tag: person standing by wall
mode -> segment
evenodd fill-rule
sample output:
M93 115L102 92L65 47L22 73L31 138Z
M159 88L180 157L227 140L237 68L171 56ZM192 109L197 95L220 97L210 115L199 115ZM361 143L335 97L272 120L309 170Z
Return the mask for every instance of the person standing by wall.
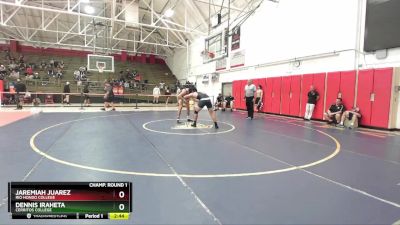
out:
M314 86L312 84L310 87L310 90L307 95L308 99L307 101L305 113L304 120L308 120L310 121L315 107L316 103L319 99L319 93L316 91Z
M169 87L167 86L164 94L166 95L166 104L167 106L171 95L171 91Z
M254 116L254 95L256 91L256 87L251 79L250 78L247 82L247 84L244 89L245 94L246 106L248 113L248 115L246 119L248 119L252 120Z
M263 104L263 90L261 85L258 85L258 90L257 88L256 94L255 105L257 112L260 112L261 108L262 110Z
M17 79L17 83L15 85L16 95L15 99L17 103L17 108L15 109L19 110L23 108L24 98L24 94L20 94L26 92L26 85L23 83L22 83L20 79Z
M64 88L63 90L64 96L63 103L65 103L69 105L70 105L70 95L68 93L72 92L70 90L70 83L68 82L66 82L65 86L64 84Z
M90 103L89 88L89 83L86 83L83 89L84 97L84 106L89 107L91 102Z
M153 90L153 104L158 104L159 102L160 92L160 88L156 85Z

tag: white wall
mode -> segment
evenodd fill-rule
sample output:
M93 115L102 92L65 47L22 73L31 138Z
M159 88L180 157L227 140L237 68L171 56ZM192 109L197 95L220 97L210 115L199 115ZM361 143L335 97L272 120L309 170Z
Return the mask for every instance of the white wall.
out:
M167 63L175 75L180 79L187 79L193 81L197 81L198 89L215 95L221 91L221 83L240 79L244 79L310 73L384 67L400 67L400 48L388 50L388 56L384 59L377 59L374 53L362 53L363 43L366 0L280 0L279 4L268 1L264 1L260 8L241 26L241 49L246 51L245 65L242 69L220 71L220 79L218 83L211 83L204 85L200 83L203 74L215 72L215 62L203 64L200 54L204 47L204 36L190 43L188 50L189 54L188 63L186 63L186 49L177 50L173 57L167 58ZM300 67L294 67L292 62L294 58L302 58ZM397 127L400 127L400 115L397 121Z

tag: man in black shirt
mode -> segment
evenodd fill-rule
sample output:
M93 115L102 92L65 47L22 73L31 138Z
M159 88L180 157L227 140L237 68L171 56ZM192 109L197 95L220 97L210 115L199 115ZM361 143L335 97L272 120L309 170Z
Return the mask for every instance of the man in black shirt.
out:
M229 93L227 97L225 97L225 100L223 104L223 108L222 111L225 111L227 107L231 109L232 112L233 110L233 105L234 97Z
M346 110L344 105L342 104L342 100L341 98L337 98L335 104L332 104L329 109L325 114L324 112L324 119L327 120L328 124L333 124L331 123L337 124L341 120L341 116L344 111Z
M219 94L218 94L214 107L214 111L217 111L221 106L222 108L223 97L221 93Z
M65 103L69 105L70 105L70 97L69 93L71 92L70 89L70 84L71 83L67 82L66 83L64 86L63 90L64 96L63 103Z
M17 83L15 84L16 94L17 108L18 109L22 109L23 104L24 100L24 94L19 94L22 92L26 92L26 85L23 83L22 83L20 79L17 79Z
M310 88L310 90L307 95L308 97L307 103L306 106L305 114L304 119L306 120L310 120L312 116L316 103L319 99L319 94L315 89L313 85L311 85Z

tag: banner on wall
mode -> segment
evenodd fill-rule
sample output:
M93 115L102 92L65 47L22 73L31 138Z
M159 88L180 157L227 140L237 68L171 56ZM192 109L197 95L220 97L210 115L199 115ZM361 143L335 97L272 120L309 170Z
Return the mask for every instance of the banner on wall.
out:
M216 61L216 71L223 70L225 70L227 66L227 60L225 56L224 58L222 58Z
M231 51L232 51L236 50L240 48L240 35L241 37L240 30L240 26L236 26L238 27L234 27L232 31L232 36L231 47Z
M245 62L245 50L241 50L231 54L230 59L230 68L241 67L239 66L244 66Z

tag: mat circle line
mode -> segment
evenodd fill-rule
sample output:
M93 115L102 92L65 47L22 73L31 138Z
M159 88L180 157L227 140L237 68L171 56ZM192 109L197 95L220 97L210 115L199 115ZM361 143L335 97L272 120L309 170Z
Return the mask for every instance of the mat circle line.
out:
M230 132L234 130L235 128L235 126L231 124L224 122L218 121L219 124L225 124L231 127L229 130L215 132L209 133L210 132L196 133L184 133L172 132L160 131L148 128L148 125L152 123L160 122L165 121L176 121L176 119L165 119L161 120L155 120L144 123L142 127L146 130L157 133L167 134L174 135L192 136L205 135L221 134ZM208 120L199 120L202 121L210 121Z
M108 169L84 165L76 163L66 161L52 156L44 152L38 148L35 144L35 139L42 133L50 129L67 124L85 120L116 116L131 115L129 114L121 114L117 115L99 116L72 120L56 124L42 129L35 133L30 139L30 145L32 150L38 154L54 162L73 167L83 169L101 172L120 174L141 176L160 177L172 177L193 178L220 178L237 177L258 176L265 175L274 174L292 171L300 169L304 169L310 167L318 165L331 159L336 156L340 152L341 146L338 140L332 136L322 131L304 126L300 126L302 127L313 130L322 134L328 137L335 142L336 146L335 150L331 154L326 157L316 161L306 164L298 166L294 166L282 169L262 171L256 172L238 173L216 174L183 174L163 173L159 173L141 172L121 170Z

